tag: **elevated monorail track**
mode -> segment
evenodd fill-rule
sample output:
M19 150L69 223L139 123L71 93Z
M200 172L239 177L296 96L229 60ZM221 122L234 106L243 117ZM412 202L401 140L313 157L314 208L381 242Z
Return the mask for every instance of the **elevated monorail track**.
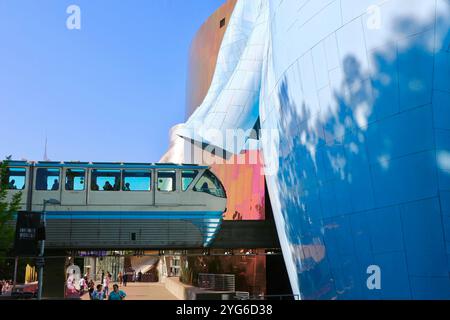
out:
M51 162L37 162L9 161L8 166L8 196L12 197L14 193L22 192L22 210L38 212L45 210L46 230L46 249L97 248L113 249L146 248L197 248L210 246L220 229L226 207L226 193L220 181L206 166L166 164Z

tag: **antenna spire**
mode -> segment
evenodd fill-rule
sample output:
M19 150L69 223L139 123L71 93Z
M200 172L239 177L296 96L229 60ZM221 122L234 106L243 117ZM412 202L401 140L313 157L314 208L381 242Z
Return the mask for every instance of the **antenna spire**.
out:
M47 139L48 141L47 136L46 134L45 139L45 144L44 153L43 160L46 161L51 161L48 159L47 152Z

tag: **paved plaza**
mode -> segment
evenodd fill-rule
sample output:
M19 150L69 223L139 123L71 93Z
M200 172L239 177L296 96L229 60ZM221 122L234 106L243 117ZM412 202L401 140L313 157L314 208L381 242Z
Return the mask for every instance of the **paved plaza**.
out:
M127 294L126 300L178 300L175 296L168 291L162 283L128 283L126 287L122 286L119 288ZM83 295L82 300L89 300L89 295L87 293ZM111 287L112 290L112 284Z

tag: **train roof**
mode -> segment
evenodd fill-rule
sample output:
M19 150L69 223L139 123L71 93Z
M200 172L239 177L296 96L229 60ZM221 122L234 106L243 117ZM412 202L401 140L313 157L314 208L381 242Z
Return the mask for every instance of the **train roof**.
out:
M210 166L205 166L193 164L186 164L164 163L138 163L116 162L93 162L65 161L60 162L54 161L26 161L8 160L8 166L24 166L47 167L57 167L86 168L118 169L156 169L160 168L167 169L208 169Z

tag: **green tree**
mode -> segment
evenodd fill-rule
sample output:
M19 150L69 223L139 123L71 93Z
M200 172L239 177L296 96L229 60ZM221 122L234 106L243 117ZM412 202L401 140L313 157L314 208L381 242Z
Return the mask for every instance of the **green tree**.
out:
M20 208L20 204L22 196L22 192L18 192L13 195L11 199L8 199L8 164L12 157L8 157L0 163L0 267L4 266L5 258L10 250L11 250L14 239L15 228L12 222L15 214Z

